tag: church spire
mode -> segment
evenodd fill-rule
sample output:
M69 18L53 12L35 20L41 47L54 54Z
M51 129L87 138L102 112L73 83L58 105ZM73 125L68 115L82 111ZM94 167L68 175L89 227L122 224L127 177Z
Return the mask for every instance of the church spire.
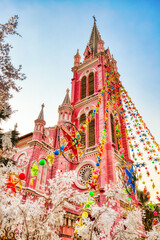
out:
M44 122L44 113L43 112L44 104L41 105L41 110L37 119L38 120L43 120Z
M44 131L44 127L46 123L44 119L44 114L43 112L44 104L41 105L41 110L38 117L35 121L35 126L33 134L32 140L36 140L41 141L43 137Z
M99 32L96 24L96 20L95 16L93 16L94 20L94 22L92 30L89 41L88 45L92 51L94 55L97 53L97 43L102 40L101 37L100 33Z
M59 124L60 124L65 121L71 121L72 114L73 110L73 106L72 108L69 95L69 89L67 89L66 92L66 94L64 99L62 103L59 107L58 109L59 115L58 125Z
M63 105L70 105L70 101L69 92L69 88L68 90L67 88L65 97L62 104Z

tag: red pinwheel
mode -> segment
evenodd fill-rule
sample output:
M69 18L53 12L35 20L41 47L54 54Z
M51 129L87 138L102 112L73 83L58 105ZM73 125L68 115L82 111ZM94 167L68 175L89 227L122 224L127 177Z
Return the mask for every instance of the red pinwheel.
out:
M59 128L59 133L58 137L60 148L61 149L61 139L64 139L65 137L66 143L66 144L64 148L61 152L64 158L68 161L74 164L79 164L80 161L82 161L82 157L84 152L84 146L80 143L81 139L81 135L76 126L71 123L67 122L65 122L64 125Z
M136 154L140 157L144 155L140 152L139 152Z
M148 160L152 161L153 157L151 155L150 157L149 155Z
M15 194L16 192L16 184L19 183L19 180L15 181L14 182L13 177L11 174L9 178L7 181L6 185L7 187L6 186L6 191L10 188Z
M98 191L99 189L99 184L97 180L95 179L89 179L88 181L87 179L86 186L88 190L93 190Z

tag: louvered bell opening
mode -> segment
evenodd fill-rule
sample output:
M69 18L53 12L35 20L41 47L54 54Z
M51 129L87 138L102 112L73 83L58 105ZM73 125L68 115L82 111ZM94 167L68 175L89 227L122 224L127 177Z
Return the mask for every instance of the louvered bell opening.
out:
M90 147L95 145L95 119L92 119L89 123L89 133L88 146ZM90 111L89 115L94 112L92 111Z
M89 74L89 95L92 95L94 92L94 73L93 72Z
M89 147L96 145L95 144L95 120L94 119L90 121L92 122L89 123L89 145L88 143Z
M84 129L81 133L81 142L85 147L85 132ZM85 114L82 114L80 118L80 124L82 124L86 121L86 117Z
M84 76L81 81L81 99L85 98L86 96L86 77Z
M112 114L110 114L111 126L112 140L113 143L115 143L115 139L114 126L114 119Z
M118 138L117 139L117 144L118 152L120 149Z

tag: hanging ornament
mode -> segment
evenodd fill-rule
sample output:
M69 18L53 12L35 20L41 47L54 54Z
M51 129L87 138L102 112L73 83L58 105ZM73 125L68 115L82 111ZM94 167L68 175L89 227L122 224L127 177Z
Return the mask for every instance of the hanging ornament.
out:
M61 125L58 130L58 137L59 145L61 152L62 155L67 161L72 163L73 164L78 164L83 160L84 154L84 147L81 143L81 135L77 127L73 124L69 122L65 122L62 127ZM61 138L63 139L65 138L67 143L66 146L62 145L61 144Z
M36 177L39 169L38 168L37 164L35 163L37 162L34 162L31 168L31 174L32 178L34 175Z
M54 153L56 156L59 155L59 150L55 150Z
M16 187L18 183L19 185L20 190L22 189L22 185L21 180L24 180L25 178L25 174L23 173L19 174L19 177L17 174L13 173L11 173L6 183L6 192L9 188L10 189L15 193L16 193ZM15 179L16 177L16 181Z
M132 164L130 170L126 168L125 169L126 174L128 178L126 185L126 191L127 191L129 195L134 195L135 193L135 183L137 179L136 176L136 172L133 166Z
M24 180L26 176L25 177L25 173L20 173L19 176L20 180Z
M148 205L149 209L154 209L155 205L155 203L154 205L151 201Z
M16 182L13 178L13 175L10 175L9 179L7 180L6 187L6 192L9 188L10 189L15 193L16 193L16 186L19 182L19 180L16 180Z
M40 165L43 166L44 166L46 162L45 161L44 159L41 159L39 162Z
M54 161L55 157L52 151L48 154L47 159L49 163L51 167L52 166Z

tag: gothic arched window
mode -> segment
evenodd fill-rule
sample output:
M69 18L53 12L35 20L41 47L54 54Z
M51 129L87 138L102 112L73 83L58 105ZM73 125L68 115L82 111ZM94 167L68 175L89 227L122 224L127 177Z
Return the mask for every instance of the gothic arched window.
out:
M117 136L117 146L118 152L120 150L119 141Z
M95 119L92 119L89 123L89 129L88 127L89 131L88 142L88 147L94 146L95 144ZM91 111L90 110L89 115L93 113L93 111Z
M119 130L117 133L117 127L120 128L120 124L119 123L118 119L117 118L115 122L116 126L116 134L117 146L118 152L120 149L119 138L121 134L118 133L120 133L120 129Z
M114 125L114 119L112 114L110 114L111 126L112 140L113 143L115 143L115 138Z
M89 74L89 86L88 87L89 91L88 95L92 95L94 92L94 73L93 72Z
M86 76L84 76L81 81L81 99L85 98L86 96Z
M85 147L85 133L83 130L81 133L81 142ZM80 117L80 124L83 124L86 120L86 115L84 114L83 113Z

